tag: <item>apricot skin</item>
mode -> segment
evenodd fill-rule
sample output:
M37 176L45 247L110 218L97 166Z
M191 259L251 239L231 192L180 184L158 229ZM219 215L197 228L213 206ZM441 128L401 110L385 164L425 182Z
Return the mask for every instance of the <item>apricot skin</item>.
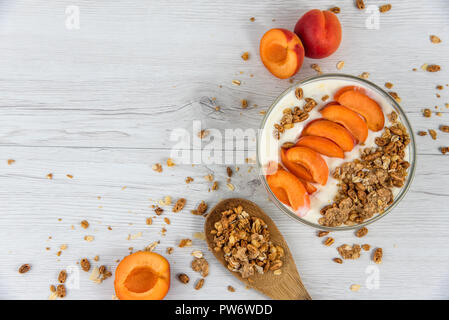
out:
M342 36L342 31L340 23L336 15L330 11L322 11L317 9L313 9L304 14L298 21L295 27L294 31L301 40L305 49L305 55L310 58L319 59L327 57L334 53L338 48L340 44Z

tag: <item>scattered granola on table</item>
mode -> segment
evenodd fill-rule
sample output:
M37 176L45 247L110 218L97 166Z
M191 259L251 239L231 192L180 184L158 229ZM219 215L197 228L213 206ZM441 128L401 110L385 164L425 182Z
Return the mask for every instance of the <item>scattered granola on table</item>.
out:
M80 264L83 271L87 272L89 271L91 266L89 260L85 258L83 258L82 260L81 258Z
M336 65L337 70L341 70L344 66L344 61L339 61Z
M191 264L192 270L200 273L203 278L207 277L209 273L209 264L205 258L204 257L200 258L197 258L195 256Z
M437 72L441 70L441 67L438 65L433 64L431 65L427 65L426 67L426 71L431 72Z
M66 289L64 285L62 284L61 284L56 287L56 295L60 298L64 298L66 295Z
M62 284L66 282L67 276L67 272L65 270L61 270L58 276L58 282Z
M156 163L155 165L154 163L152 167L153 171L159 172L159 173L163 171L162 167L160 163Z
M331 237L329 237L322 243L326 246L331 246L334 242L335 240Z
M198 280L195 286L195 290L199 290L203 287L205 280L204 278L200 278L202 279Z
M327 231L319 231L317 234L318 237L323 237L329 234L329 232Z
M356 244L355 244L352 246L351 246L347 244L344 244L337 248L337 249L339 253L343 259L356 259L360 258L361 249L360 245Z
M379 11L380 13L384 13L390 11L392 7L392 5L390 4L385 4L387 5L382 5L379 7Z
M437 36L435 35L431 35L430 37L430 41L433 43L441 43L441 39Z
M180 211L184 208L186 201L186 199L185 198L181 198L179 199L178 199L174 206L172 210L172 212L176 213Z
M87 229L89 226L89 222L87 220L83 220L82 222L81 220L81 224L80 222L82 228Z
M343 260L340 258L335 258L332 260L336 263L341 264L343 263Z
M328 10L336 14L339 14L341 11L339 7L332 7Z
M192 245L192 240L190 239L181 239L178 245L178 247L182 248L184 247L188 247Z
M358 229L356 233L356 236L360 238L360 237L364 237L368 232L368 229L365 227L361 227L363 228Z
M194 215L204 215L206 212L208 208L207 202L206 204L205 201L201 201L196 209L190 211Z
M32 267L28 264L24 264L20 266L18 270L19 273L23 274L28 272L31 268Z
M353 226L371 218L376 214L382 214L387 207L394 202L393 187L403 187L408 174L409 162L405 160L405 149L410 142L410 137L404 125L398 121L398 115L393 111L389 116L392 125L385 128L381 136L375 139L376 147L361 149L361 158L350 162L345 162L334 170L333 177L339 181L339 190L334 199L334 203L325 207L320 211L323 216L317 221L322 225L332 227L344 225Z
M178 274L178 278L181 283L186 284L188 283L190 279L189 278L186 274L182 273L180 274Z
M382 262L383 252L382 248L377 248L374 252L373 257L373 261L377 264L383 263Z
M214 236L214 251L223 253L229 270L235 272L239 272L244 279L249 278L257 273L262 274L272 271L280 270L283 265L284 249L281 247L271 242L268 227L262 219L249 215L240 204L238 207L224 211L223 210L221 219L214 224L214 229L210 231Z

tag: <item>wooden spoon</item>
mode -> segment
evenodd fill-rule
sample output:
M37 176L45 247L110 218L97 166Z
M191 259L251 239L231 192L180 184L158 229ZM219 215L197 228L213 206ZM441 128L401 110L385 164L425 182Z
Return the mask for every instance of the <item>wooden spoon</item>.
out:
M257 273L251 277L252 281L250 282L246 279L242 278L239 272L230 272L236 277L250 287L255 289L271 298L281 300L311 300L311 298L301 281L296 265L286 242L271 218L260 208L254 203L248 200L239 198L232 198L221 201L211 210L206 219L205 224L205 232L206 238L209 248L222 265L228 270L226 262L223 255L223 251L216 252L214 249L215 245L213 240L214 236L210 231L214 229L214 224L221 219L223 211L235 208L241 205L248 214L262 219L268 226L271 241L275 244L280 246L284 249L284 253L282 271L281 275L274 275L272 271L262 274Z

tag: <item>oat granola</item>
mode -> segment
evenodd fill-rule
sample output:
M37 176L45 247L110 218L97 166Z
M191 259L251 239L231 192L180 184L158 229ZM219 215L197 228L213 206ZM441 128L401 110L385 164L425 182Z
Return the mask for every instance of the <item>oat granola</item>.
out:
M200 273L202 277L207 277L209 273L209 264L205 258L204 257L200 258L197 258L195 256L191 264L192 270Z
M194 215L204 215L206 212L208 208L207 202L206 204L205 201L201 201L196 209L190 211Z
M214 228L211 232L214 236L214 251L223 253L229 270L235 272L239 272L244 279L249 278L257 273L262 274L272 271L280 270L283 265L284 249L280 246L272 243L267 225L262 219L251 216L239 205L238 207L224 211L223 210L221 219L214 224Z
M361 249L360 245L356 244L355 244L352 246L351 246L347 244L344 244L337 248L337 249L339 253L343 259L357 259L360 257Z
M383 212L387 207L393 203L394 197L392 191L394 187L403 187L408 174L407 170L410 165L408 161L404 160L405 154L405 149L410 142L410 137L405 127L398 120L398 115L394 112L388 116L393 125L385 128L381 136L375 139L376 147L366 148L361 151L361 158L353 161L344 163L333 171L333 177L339 181L339 190L334 199L334 203L325 207L320 211L323 216L317 221L322 225L332 227L340 226L344 224L349 226L359 224L375 215Z
M186 199L185 198L182 198L178 199L173 208L172 211L173 212L177 213L178 212L182 210L185 205L186 201Z

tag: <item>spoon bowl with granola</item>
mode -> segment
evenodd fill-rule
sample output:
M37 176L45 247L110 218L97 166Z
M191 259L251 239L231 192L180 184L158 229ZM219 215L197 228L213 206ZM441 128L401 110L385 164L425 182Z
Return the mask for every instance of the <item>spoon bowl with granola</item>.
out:
M358 228L378 220L392 210L406 194L413 179L415 168L415 142L409 121L398 103L397 94L389 93L366 79L342 74L328 74L309 78L289 88L277 98L267 112L262 122L257 143L257 158L260 176L270 198L280 210L298 221L317 228L327 230L344 230Z
M220 201L209 213L206 218L205 227L206 240L210 249L219 262L236 277L250 287L274 299L291 300L307 300L311 299L300 278L295 262L284 238L270 217L259 207L254 203L248 200L239 198L231 198Z

